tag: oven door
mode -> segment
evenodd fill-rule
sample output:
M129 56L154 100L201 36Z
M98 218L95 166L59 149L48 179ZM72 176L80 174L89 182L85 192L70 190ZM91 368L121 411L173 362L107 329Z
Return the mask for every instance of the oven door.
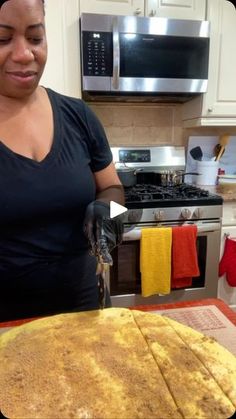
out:
M200 276L195 278L191 287L183 289L172 289L170 294L166 295L157 295L149 297L141 297L141 277L139 264L140 258L140 244L141 230L146 227L141 225L124 234L122 244L113 251L113 266L111 267L108 280L109 280L111 298L113 306L127 307L142 304L155 304L217 297L218 275L218 266L220 250L220 238L221 224L219 220L211 221L196 221L198 231L197 236L197 251ZM161 227L179 225L174 223L169 224L161 223ZM186 225L191 223L185 222Z

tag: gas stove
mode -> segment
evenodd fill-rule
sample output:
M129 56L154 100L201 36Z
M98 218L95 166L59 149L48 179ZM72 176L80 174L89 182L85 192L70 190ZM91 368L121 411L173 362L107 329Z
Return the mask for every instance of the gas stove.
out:
M138 185L125 189L125 194L126 206L128 210L124 215L124 223L132 224L143 223L176 221L181 223L188 220L192 222L199 220L206 220L219 219L222 214L222 204L223 200L220 196L209 193L209 191L187 184L166 187L154 185Z
M220 219L222 215L222 207L223 201L221 197L211 193L204 187L201 188L191 184L184 183L165 186L158 184L160 177L156 174L176 170L184 171L185 167L185 151L183 147L133 147L129 148L112 148L114 162L122 167L123 165L137 169L137 180L138 183L133 186L125 188L125 206L129 209L124 215L124 224L151 223L174 221L181 223L185 221L194 222L198 220L209 220ZM142 183L138 182L141 178Z
M221 197L210 193L206 187L197 187L183 182L182 175L177 183L177 173L185 171L185 151L183 147L137 147L129 148L112 148L114 163L119 167L126 166L137 169L135 176L131 176L133 186L125 187L125 204L128 209L123 215L124 231L122 244L114 249L113 259L114 263L109 272L108 284L110 284L111 298L114 306L128 307L140 304L159 304L177 301L187 301L196 299L213 298L217 296L218 272L218 262L220 255L221 222L223 202ZM142 297L141 292L140 253L142 249L142 236L145 229L155 229L168 227L173 230L176 226L189 228L189 224L194 225L196 229L196 248L200 273L199 277L193 278L192 285L171 290L170 294L165 295L161 294L148 297ZM123 184L128 179L124 175ZM134 174L134 170L125 171ZM155 249L158 253L158 245ZM152 252L156 251L152 247Z
M125 199L127 208L148 208L158 206L158 207L169 206L171 207L185 205L191 206L196 205L222 205L222 199L220 196L209 193L209 191L192 185L184 183L180 185L164 186L149 184L138 184L129 188L125 188Z

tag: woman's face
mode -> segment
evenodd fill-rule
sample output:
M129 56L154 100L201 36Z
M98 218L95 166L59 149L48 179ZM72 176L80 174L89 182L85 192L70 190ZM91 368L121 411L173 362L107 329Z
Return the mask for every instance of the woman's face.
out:
M47 47L45 31L44 10L42 0L8 0L0 3L0 96L16 98L23 98L33 93L37 86L43 72L47 57Z

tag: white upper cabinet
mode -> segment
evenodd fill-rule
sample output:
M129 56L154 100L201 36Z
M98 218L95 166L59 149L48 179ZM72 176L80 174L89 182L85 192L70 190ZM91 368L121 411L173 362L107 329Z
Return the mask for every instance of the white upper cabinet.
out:
M206 0L146 0L145 11L146 16L150 16L175 18L180 19L205 20L206 12Z
M125 15L144 16L144 0L80 0L80 13L93 13L104 14Z
M41 79L40 84L46 87L52 88L60 93L77 97L81 97L80 78L80 73L79 36L79 28L78 24L79 8L78 0L46 0L45 11L46 28L48 45L48 58L44 73Z
M206 93L184 104L183 111L183 119L185 127L198 126L236 126L236 55L235 51L236 29L236 9L228 0L208 0L207 18L211 23L210 53L209 66L209 74L208 89Z
M182 19L195 19L204 20L206 12L206 0L80 0L80 12L90 13L109 14L119 15L152 16L166 17Z

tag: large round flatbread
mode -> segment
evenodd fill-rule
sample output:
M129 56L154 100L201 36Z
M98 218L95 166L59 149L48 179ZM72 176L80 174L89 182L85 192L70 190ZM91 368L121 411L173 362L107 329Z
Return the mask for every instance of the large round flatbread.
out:
M59 419L72 418L126 419L139 418L174 418L205 418L209 419L228 418L236 411L236 357L212 339L170 319L160 315L125 309L113 308L88 312L63 314L33 321L13 329L3 334L0 339L0 407L3 414L10 419L55 418Z

